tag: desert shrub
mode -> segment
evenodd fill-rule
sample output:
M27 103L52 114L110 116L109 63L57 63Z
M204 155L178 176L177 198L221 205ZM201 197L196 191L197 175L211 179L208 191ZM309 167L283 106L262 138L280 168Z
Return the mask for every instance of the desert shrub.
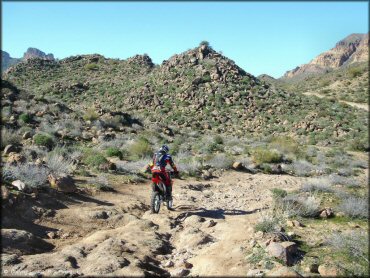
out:
M367 140L365 139L355 138L349 142L349 149L355 151L368 151L369 149L369 145Z
M350 276L354 275L360 277L367 276L369 272L369 249L368 234L364 231L353 231L345 233L334 233L327 241L327 243L331 248L338 256L345 259L340 262L340 267L345 269L348 273L346 273Z
M94 108L90 107L92 108L87 109L84 115L83 114L83 119L86 121L94 121L98 119L99 117L99 115Z
M231 168L233 162L230 157L229 158L226 154L220 153L222 154L217 154L210 159L204 162L214 168L219 169L227 169Z
M14 130L3 128L1 130L1 147L2 149L6 147L7 145L11 144L15 145L19 144L21 140L21 136Z
M74 170L75 166L72 159L70 159L66 156L63 156L57 153L53 152L47 156L46 165L49 168L50 172L57 176L63 176L67 174L71 174Z
M40 146L44 146L49 148L49 149L53 147L54 143L53 139L50 135L42 133L37 133L33 138L36 145Z
M368 218L368 204L367 199L363 198L358 198L353 196L349 196L344 198L338 208L341 211L346 215L352 218L361 218L365 219Z
M117 169L120 171L133 174L136 174L144 172L145 167L150 163L151 159L150 157L144 157L136 161L127 161L129 162L120 161L116 163Z
M177 166L177 167L180 172L190 176L197 176L200 172L202 165L191 153L187 152L179 152L177 156L177 161L175 162Z
M224 143L223 139L220 135L216 135L214 138L214 142L217 144L223 144Z
M316 195L312 194L308 196L290 195L283 198L279 204L281 209L285 211L289 216L315 217L319 214L321 201Z
M300 190L303 192L334 192L333 188L331 188L331 180L328 178L312 178L304 183Z
M350 68L348 71L350 77L353 78L360 76L362 74L362 70L359 68Z
M300 154L300 148L298 143L292 138L288 137L278 136L279 137L275 137L271 140L270 145L273 149L274 148L283 153L291 153L296 155Z
M285 190L278 188L274 188L270 190L273 196L274 201L275 200L278 200L283 198L287 196L287 192Z
M86 64L85 67L86 70L90 70L93 71L98 70L99 67L98 66L96 63L88 63L90 64Z
M27 113L24 113L19 116L19 120L23 122L24 123L30 123L32 119L32 115L31 115Z
M333 174L329 176L331 183L337 185L343 185L349 187L359 187L360 185L359 181L356 180L356 179L349 177L345 177L340 175L334 174Z
M98 167L103 164L107 162L106 158L100 153L96 152L92 150L87 150L84 155L83 158L83 162L88 165L94 167Z
M278 151L274 150L266 149L259 147L257 148L256 148L252 151L252 155L255 163L259 164L266 163L277 163L282 161L282 156Z
M297 176L307 176L311 175L314 169L315 169L313 165L309 162L304 160L296 160L298 161L293 161L293 162L290 166L291 171Z
M4 178L14 180L20 180L30 187L34 187L36 188L41 187L46 184L48 174L48 170L44 167L40 167L33 164L27 164L19 164L14 166L12 165L6 164L3 171Z
M120 149L118 148L112 147L108 147L110 148L106 149L106 155L109 157L117 157L121 159L123 158L123 155Z
M257 233L257 231L261 231L265 233L270 233L277 232L278 230L279 219L274 216L265 214L261 216L258 221L254 227L254 229Z
M90 186L92 186L101 191L114 191L113 187L110 185L108 180L106 176L102 175L98 175L97 177L91 178L88 179L87 182Z
M128 150L131 155L136 158L144 158L144 157L152 155L153 151L149 141L147 139L141 138L130 145Z

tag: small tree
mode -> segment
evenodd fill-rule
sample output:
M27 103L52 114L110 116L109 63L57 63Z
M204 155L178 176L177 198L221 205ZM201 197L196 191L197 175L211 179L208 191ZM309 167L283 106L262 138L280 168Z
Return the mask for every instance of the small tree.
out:
M207 47L210 47L210 45L208 41L203 40L203 41L200 42L199 46L202 46L203 45Z

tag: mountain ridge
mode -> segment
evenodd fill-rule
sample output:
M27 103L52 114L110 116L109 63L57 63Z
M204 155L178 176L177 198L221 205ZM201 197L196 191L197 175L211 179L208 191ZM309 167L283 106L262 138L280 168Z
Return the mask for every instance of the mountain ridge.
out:
M316 74L325 73L331 70L339 68L356 62L368 61L369 34L358 34L354 33L341 40L331 49L320 54L311 60L309 63L298 66L292 70L286 72L280 79L301 78L311 74Z

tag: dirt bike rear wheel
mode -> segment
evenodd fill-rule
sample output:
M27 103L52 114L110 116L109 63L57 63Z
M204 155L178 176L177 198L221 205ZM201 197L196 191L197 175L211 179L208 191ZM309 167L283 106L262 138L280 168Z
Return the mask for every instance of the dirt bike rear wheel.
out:
M151 198L151 209L152 213L158 213L160 209L160 196L159 192L155 191L152 191Z

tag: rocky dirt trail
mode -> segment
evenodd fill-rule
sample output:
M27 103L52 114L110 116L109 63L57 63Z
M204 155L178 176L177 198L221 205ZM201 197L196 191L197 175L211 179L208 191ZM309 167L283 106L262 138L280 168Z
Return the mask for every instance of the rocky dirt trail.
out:
M245 276L250 267L246 259L254 225L261 215L269 209L272 203L270 189L276 187L290 191L298 188L304 179L283 175L267 175L230 171L225 173L220 177L208 181L186 180L174 180L174 211L169 211L164 205L158 214L151 214L149 206L151 189L150 184L119 184L119 177L115 176L114 192L100 192L92 196L74 195L64 202L64 207L44 213L34 221L34 225L44 228L30 234L29 226L23 237L23 244L30 245L15 251L8 247L3 255L3 274L12 275L33 275L37 273L45 275L140 275L185 276L226 275ZM29 247L35 239L48 246L41 250L35 250ZM19 232L13 229L5 229L8 239L20 238ZM21 229L8 220L12 227Z
M369 105L366 103L360 103L352 102L341 100L338 101L341 102L357 108L362 109L368 111L369 111ZM313 95L319 97L319 98L323 98L327 97L323 95L318 93L312 92L307 92L302 94L305 94L303 95L311 96Z

